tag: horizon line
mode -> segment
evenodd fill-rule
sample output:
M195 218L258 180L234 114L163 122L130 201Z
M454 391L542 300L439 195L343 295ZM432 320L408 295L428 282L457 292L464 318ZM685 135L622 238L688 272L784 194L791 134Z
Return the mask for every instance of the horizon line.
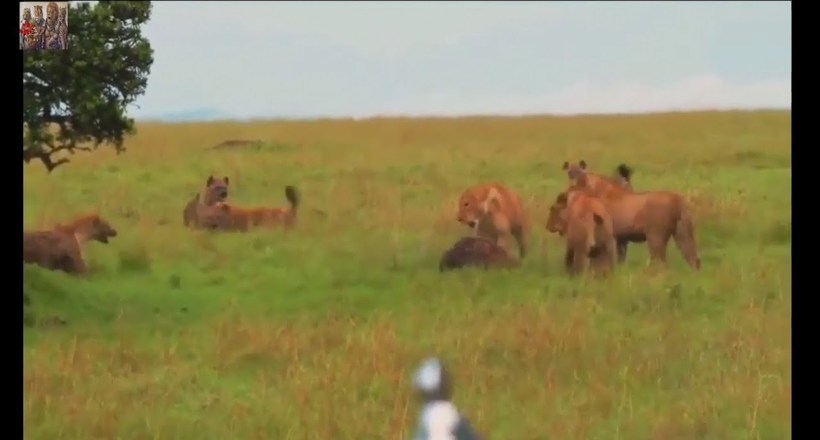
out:
M502 113L475 113L453 114L421 113L394 113L376 114L365 116L331 116L327 115L305 116L259 116L241 117L221 116L213 118L191 119L169 117L163 118L159 116L137 117L132 118L135 122L144 123L179 124L202 123L229 123L284 122L339 121L395 120L430 119L506 119L529 118L557 118L598 117L619 117L679 114L749 112L792 112L791 107L774 107L740 108L703 108L636 111L610 112L547 113L530 113L526 112L518 114ZM194 109L190 112L202 111ZM182 111L169 113L185 113Z

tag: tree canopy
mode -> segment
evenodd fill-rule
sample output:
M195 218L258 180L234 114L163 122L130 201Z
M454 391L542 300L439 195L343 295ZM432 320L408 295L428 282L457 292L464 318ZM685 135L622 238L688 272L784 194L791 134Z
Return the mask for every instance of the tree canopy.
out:
M72 3L68 11L68 48L64 50L25 50L23 56L23 105L24 135L23 156L24 164L37 159L50 171L70 160L63 154L94 150L103 144L111 145L118 153L124 151L123 138L134 131L134 121L126 116L126 107L144 93L153 60L153 51L148 40L142 35L141 26L151 18L151 3L147 1L101 1L93 6L87 3Z

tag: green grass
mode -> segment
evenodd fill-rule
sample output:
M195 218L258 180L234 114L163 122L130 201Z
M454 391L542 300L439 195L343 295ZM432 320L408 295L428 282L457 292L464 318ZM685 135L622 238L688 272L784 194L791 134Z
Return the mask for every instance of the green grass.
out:
M789 112L710 112L637 116L494 118L140 125L124 156L105 151L75 157L49 176L35 164L25 168L25 222L28 227L45 227L86 211L100 211L121 233L110 245L91 244L86 252L93 272L83 280L26 266L25 277L34 324L25 330L25 437L32 439L408 439L418 410L407 384L413 369L424 356L442 354L456 374L456 403L488 438L524 440L551 438L618 439L785 439L791 437L791 116ZM542 230L549 204L567 182L560 164L584 158L594 170L609 174L620 161L635 166L635 188L680 190L693 204L703 269L692 273L672 245L668 270L648 271L646 246L633 244L626 263L609 280L567 279L561 266L562 242ZM532 219L531 254L518 271L437 273L441 252L469 230L455 222L455 201L464 187L485 180L502 181L523 195ZM211 173L230 176L233 203L284 205L283 185L296 184L305 201L296 230L211 235L182 228L182 208ZM264 143L242 148L208 149L226 139L262 139ZM66 326L53 325L53 316L67 320Z

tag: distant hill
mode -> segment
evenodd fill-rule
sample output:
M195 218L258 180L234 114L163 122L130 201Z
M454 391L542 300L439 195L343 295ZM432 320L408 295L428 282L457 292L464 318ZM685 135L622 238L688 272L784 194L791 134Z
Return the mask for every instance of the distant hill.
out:
M235 119L230 115L220 110L212 108L202 108L161 114L153 116L138 118L139 119L149 121L176 122L196 122L220 120L228 120Z

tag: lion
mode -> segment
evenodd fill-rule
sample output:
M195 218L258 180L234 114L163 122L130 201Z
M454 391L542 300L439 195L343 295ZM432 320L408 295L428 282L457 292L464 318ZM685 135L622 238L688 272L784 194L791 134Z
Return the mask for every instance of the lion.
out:
M186 205L183 212L183 226L196 228L200 226L200 216L204 208L214 205L218 202L224 202L228 199L229 178L226 176L221 179L216 178L212 175L206 179L206 183L204 191L196 194Z
M498 183L486 183L473 186L465 190L459 198L457 216L457 221L474 229L476 236L487 238L500 246L504 246L503 240L504 236L512 236L518 244L520 258L524 258L527 252L526 236L528 227L526 213L519 197L516 193Z
M562 169L566 171L569 179L570 187L587 187L592 195L601 197L613 192L617 193L623 191L633 191L631 179L634 170L629 166L623 163L616 167L616 172L614 176L606 176L588 171L588 166L585 160L581 160L576 164L564 163ZM616 236L618 261L620 263L624 263L626 259L627 249L630 242L640 243L640 240L631 240L635 237L625 236Z
M683 196L675 192L667 191L656 191L636 192L621 188L612 187L601 196L597 196L612 217L614 231L619 247L623 242L648 243L651 262L666 263L666 251L670 238L674 238L676 245L689 266L696 270L700 269L701 263L696 244L694 223L687 203ZM575 188L594 196L582 174Z
M593 269L598 270L602 274L610 273L614 269L617 246L614 233L612 219L603 203L597 198L578 190L572 190L559 194L550 209L546 227L549 232L556 233L566 239L565 266L570 275L577 275L585 270L589 259L592 263Z
M264 207L250 208L237 207L224 202L220 202L205 209L202 213L202 226L209 230L224 231L247 231L253 227L273 227L277 226L292 227L296 223L297 210L300 203L300 196L295 186L287 185L284 191L290 206L273 208Z
M594 195L598 195L607 191L613 186L619 188L632 190L631 178L634 171L631 167L623 163L616 167L616 172L614 176L606 176L588 171L588 164L582 159L576 164L571 164L565 161L562 166L562 170L566 171L571 185L577 185L579 177L583 175L586 179L585 183L589 186Z
M520 266L520 260L509 255L506 249L498 245L494 242L488 239L481 237L464 237L458 241L449 249L444 253L440 261L439 268L440 272L472 266L485 269L504 268L514 268Z
M108 243L109 239L117 236L117 232L108 222L98 215L92 214L82 216L69 223L56 226L53 230L23 231L23 262L35 264L50 270L60 270L70 274L85 274L88 269L82 248L90 241L97 241L104 244Z

